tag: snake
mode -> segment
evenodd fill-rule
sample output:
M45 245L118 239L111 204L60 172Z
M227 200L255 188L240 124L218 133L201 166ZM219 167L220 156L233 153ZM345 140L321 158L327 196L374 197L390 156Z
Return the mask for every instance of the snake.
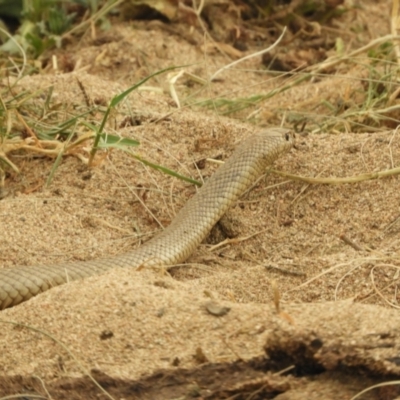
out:
M185 204L173 219L169 226L139 247L123 254L87 261L58 263L54 265L41 265L25 267L0 268L0 310L15 306L33 297L54 287L73 281L101 274L113 268L131 268L138 269L150 267L154 268L171 266L185 262L224 214L239 198L265 171L278 157L293 147L295 140L294 132L289 129L276 127L261 130L245 139L239 144L232 154Z

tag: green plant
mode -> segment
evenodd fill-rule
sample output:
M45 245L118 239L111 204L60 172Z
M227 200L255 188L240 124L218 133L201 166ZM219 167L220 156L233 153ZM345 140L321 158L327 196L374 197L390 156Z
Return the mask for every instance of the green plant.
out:
M22 92L13 96L14 89L8 88L0 96L0 163L19 173L19 169L11 160L8 154L14 151L39 153L55 159L46 184L50 184L62 160L65 155L74 155L91 165L98 150L105 150L118 149L124 151L137 160L154 169L194 184L201 185L198 181L182 175L165 167L144 159L138 155L133 153L131 149L141 144L136 140L108 133L106 128L110 114L131 93L151 78L179 67L170 67L151 74L123 92L113 97L106 109L99 107L88 107L78 114L73 111L75 109L71 105L55 103L52 100L53 88L38 91L34 93ZM104 115L100 122L87 120L95 111L100 112ZM88 159L85 155L84 145L89 141L93 141Z
M121 2L121 0L110 0L106 2L100 7L99 0L25 0L14 3L12 9L12 15L20 20L20 25L14 37L14 40L9 40L1 46L1 50L14 54L20 52L15 43L16 39L26 51L36 57L40 55L46 50L55 46L60 47L64 36L68 34L72 29L81 28L91 23L104 19L106 15L110 10ZM88 13L84 12L87 8L90 12ZM0 2L0 17L1 15L1 4ZM77 10L82 10L79 14Z

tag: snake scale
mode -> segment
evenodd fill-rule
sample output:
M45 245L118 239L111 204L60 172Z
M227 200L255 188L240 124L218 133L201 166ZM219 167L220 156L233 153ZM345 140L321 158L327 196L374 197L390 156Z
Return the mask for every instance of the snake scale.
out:
M253 135L243 141L237 148L232 155L211 177L203 186L184 206L165 230L135 250L119 255L107 258L88 261L69 263L62 263L48 266L44 265L0 269L0 310L17 305L53 287L72 281L103 273L111 268L122 267L138 268L142 266L149 267L174 265L185 261L207 235L213 226L227 210L279 155L289 150L294 145L294 135L290 130L282 128L270 128Z

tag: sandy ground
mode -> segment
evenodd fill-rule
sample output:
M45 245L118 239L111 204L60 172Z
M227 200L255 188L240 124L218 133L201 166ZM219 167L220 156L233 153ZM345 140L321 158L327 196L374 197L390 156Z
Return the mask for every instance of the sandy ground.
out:
M310 185L269 173L236 203L227 215L237 232L236 242L215 246L220 240L214 234L191 256L186 265L172 268L168 272L115 270L103 275L57 287L21 305L1 312L0 376L41 377L47 386L58 379L79 377L94 369L116 379L136 380L162 369L191 368L208 363L231 363L250 360L267 352L272 360L288 358L288 364L312 366L322 372L350 369L358 384L342 384L335 395L331 377L322 374L318 393L327 390L324 398L349 398L369 382L360 370L379 380L398 375L399 322L398 309L400 200L398 176L343 185ZM121 253L138 246L170 223L177 211L196 190L192 185L164 175L138 163L120 150L99 154L97 165L89 170L77 157L65 157L48 189L44 185L55 160L16 152L12 157L22 174L8 173L0 208L0 267L8 268L24 265L56 264L61 261L86 260ZM188 69L204 76L226 64L222 55L205 56L201 49L179 38L156 29L142 30L123 24L113 27L101 47L86 39L67 61L80 62L77 72L50 72L21 79L15 90L32 90L54 88L53 101L77 112L86 101L80 83L91 101L103 104L141 78L144 69L157 70L171 65L196 64ZM148 83L147 90L133 92L110 121L109 130L140 141L138 155L198 180L207 179L216 168L216 164L206 160L204 169L196 169L195 162L210 158L225 160L242 139L261 128L196 107L178 109L168 93L159 93L154 87L168 88L164 75ZM330 132L297 135L296 148L275 163L276 170L309 177L348 177L395 168L400 161L400 138L395 130L373 130L363 134ZM347 76L329 77L319 82L302 84L259 107L260 125L276 124L276 113L269 115L272 106L294 108L314 96L337 97L359 85L353 68ZM208 87L201 96L210 99L228 92L243 97L257 90L265 93L281 82L256 71L260 60L250 60L241 71L224 71L223 80ZM292 383L277 398L284 399L313 398L312 381ZM206 310L210 301L229 311L218 318ZM181 99L190 91L188 86L176 84ZM315 349L311 356L299 348ZM7 379L1 387L7 394Z

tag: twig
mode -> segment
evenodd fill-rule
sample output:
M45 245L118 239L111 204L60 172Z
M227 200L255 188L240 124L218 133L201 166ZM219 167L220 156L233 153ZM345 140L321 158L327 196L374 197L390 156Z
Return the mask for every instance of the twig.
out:
M354 400L358 398L362 395L366 393L371 390L381 387L396 385L397 387L400 383L400 380L396 380L394 381L390 381L384 382L374 385L371 386L359 392L350 399L350 400Z
M48 391L44 381L38 376L34 375L33 377L37 379L41 384L47 396L48 400L53 400L53 398ZM30 394L29 396L31 396Z
M363 251L364 249L354 242L343 233L338 237L341 239L341 240L353 248L357 251Z
M392 7L391 20L391 32L392 36L397 35L398 31L399 23L399 0L393 0ZM394 48L396 55L397 62L399 65L400 59L400 51L399 46L397 43L394 47Z
M298 276L305 276L307 275L303 272L300 272L283 268L273 265L265 265L265 268L269 269L273 269L281 272L285 274L293 275Z
M400 175L400 167L382 171L381 171L362 174L350 177L338 178L337 177L319 178L307 177L295 175L280 171L274 170L270 171L276 174L296 181L306 182L312 184L334 184L357 183L363 181L378 179L389 176Z
M374 274L374 270L375 268L383 266L384 265L377 265L372 268L370 272L370 277L373 288L376 294L386 303L392 307L398 309L400 309L400 306L397 305L393 303L387 299L385 297L377 287L375 283ZM394 268L399 269L400 267L393 265L386 264L385 266ZM390 283L393 284L393 282Z
M392 228L400 219L400 215L398 215L395 219L386 226L382 231L383 232L385 232Z
M39 328L23 323L6 320L0 319L0 324L7 324L16 327L24 328L31 331L38 333L50 339L62 347L77 364L81 369L89 378L101 392L111 400L115 400L115 398L108 393L93 377L89 371L70 350L64 343L55 337L51 334Z
M276 47L281 41L283 37L286 32L286 27L285 27L282 32L280 36L272 45L267 48L255 53L248 55L237 60L223 67L218 70L211 76L210 81L210 82L214 80L219 73L232 67L241 62L249 59L263 54L270 51Z
M386 42L391 41L400 40L400 35L394 35L390 34L376 39L372 41L366 45L362 47L357 49L346 56L340 57L335 56L316 66L311 67L304 69L308 72L318 73L323 71L352 58L376 46Z
M230 244L236 244L243 241L247 240L257 235L267 231L267 229L265 229L244 237L238 238L228 238L213 246L209 249L211 252L225 245Z
M273 300L277 314L279 315L281 310L280 309L280 300L281 298L278 286L276 281L275 280L271 280L271 286L273 294Z

